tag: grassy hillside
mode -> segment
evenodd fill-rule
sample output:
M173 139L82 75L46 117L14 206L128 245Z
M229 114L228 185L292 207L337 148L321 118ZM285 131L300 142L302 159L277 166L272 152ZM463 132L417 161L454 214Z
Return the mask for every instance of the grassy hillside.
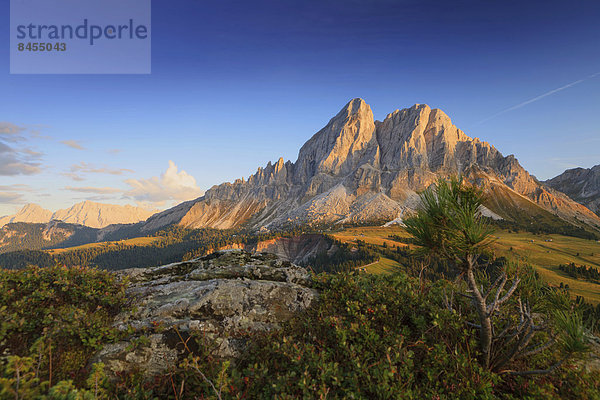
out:
M378 261L365 266L366 271L373 274L391 274L399 270L401 266L398 262L387 258L383 257Z
M408 239L409 235L404 229L397 225L387 227L381 227L373 226L348 228L331 234L332 237L343 242L349 242L359 240L361 240L367 243L381 246L385 244L390 247L399 245L400 244L389 236L400 236Z
M68 246L74 246L94 241L96 238L96 229L83 226L55 221L51 224L18 222L8 224L0 228L0 253L5 253L13 251L26 249L35 250L61 245Z
M139 238L125 239L125 240L90 243L77 246L68 247L56 249L51 249L47 252L52 255L66 253L64 252L74 251L95 249L112 250L117 250L121 246L148 246L158 241L161 238L155 237L137 237Z
M574 279L558 269L559 264L574 263L580 265L585 265L600 269L600 242L555 234L544 234L538 235L527 232L516 233L505 230L498 230L495 234L494 250L497 256L504 256L511 260L529 263L534 266L545 281L552 285L568 284L572 295L582 296L594 304L600 303L600 285L582 280ZM343 242L354 242L358 240L375 245L392 247L397 246L413 246L393 239L390 237L409 238L409 236L403 228L398 226L390 227L360 227L350 228L331 234L334 238ZM375 265L367 267L367 272L380 273L380 269ZM381 263L385 264L384 258Z
M517 193L502 185L492 184L484 189L487 195L486 206L494 212L504 218L504 220L496 222L502 226L513 227L535 233L552 233L566 235L588 239L600 239L600 234L598 227L594 227L584 224L576 218L570 219L568 224L564 220L541 207L528 198Z
M530 263L535 266L538 272L546 282L552 285L568 284L572 294L582 296L591 302L596 304L600 303L600 285L582 280L574 279L558 269L559 264L574 263L578 265L585 265L600 269L600 242L559 235L535 235L528 233L510 233L506 231L499 231L494 247L498 255L506 256L507 258Z

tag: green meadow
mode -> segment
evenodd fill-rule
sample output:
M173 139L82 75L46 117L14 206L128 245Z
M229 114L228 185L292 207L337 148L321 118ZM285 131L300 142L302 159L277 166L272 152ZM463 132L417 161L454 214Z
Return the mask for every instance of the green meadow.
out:
M594 240L589 240L553 234L547 234L538 235L526 232L515 233L504 230L498 230L493 234L494 240L493 247L497 256L504 256L513 261L534 266L542 278L550 284L557 286L562 283L569 286L570 291L574 296L578 295L595 304L600 303L600 285L595 283L573 278L558 269L558 265L572 263L600 268L600 243ZM409 237L405 230L399 226L390 227L362 227L350 228L330 234L334 238L343 242L353 242L360 240L366 243L382 246L411 246L394 240L389 236ZM381 259L379 263L371 265L366 268L368 272L375 273L388 272L399 266L393 260Z

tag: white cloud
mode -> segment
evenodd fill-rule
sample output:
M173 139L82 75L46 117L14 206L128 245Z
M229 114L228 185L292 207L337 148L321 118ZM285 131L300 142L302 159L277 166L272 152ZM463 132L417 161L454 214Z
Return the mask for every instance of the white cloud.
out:
M204 192L197 186L195 178L183 170L179 171L177 167L173 161L169 161L169 168L159 177L152 177L148 179L129 179L124 181L133 188L124 194L140 203L147 203L155 206L159 206L171 201L175 201L180 202L193 199L202 196Z

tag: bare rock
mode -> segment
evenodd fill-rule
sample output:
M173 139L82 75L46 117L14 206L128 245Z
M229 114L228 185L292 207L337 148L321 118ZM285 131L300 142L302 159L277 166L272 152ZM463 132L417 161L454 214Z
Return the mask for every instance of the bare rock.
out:
M576 168L567 170L561 174L544 182L549 186L566 194L574 200L585 206L600 216L600 164L589 169L581 168Z
M311 276L306 270L270 254L262 253L251 254L240 250L226 250L193 260L147 269L132 269L118 272L129 279L130 285L127 292L133 299L135 307L133 311L122 313L114 321L119 330L133 332L126 340L107 346L101 350L94 360L103 362L112 373L139 369L149 377L173 367L185 352L180 340L194 333L200 333L214 344L214 356L221 358L236 358L244 351L248 334L267 331L278 327L295 313L306 309L318 295L311 287Z
M302 146L295 162L280 160L260 168L250 177L212 187L204 196L189 203L155 215L142 225L142 230L156 229L166 222L192 228L230 228L245 226L258 229L313 223L369 222L396 219L415 208L416 193L428 187L438 179L460 174L479 185L498 186L507 196L506 201L496 207L492 204L485 205L500 217L513 220L519 216L523 207L545 215L549 213L574 225L586 224L600 229L600 217L558 191L541 183L524 169L513 155L504 156L491 144L469 136L453 124L450 118L441 110L420 104L390 113L383 121L375 121L370 106L358 98L350 101L319 131ZM590 207L597 205L597 185L581 184L581 192Z

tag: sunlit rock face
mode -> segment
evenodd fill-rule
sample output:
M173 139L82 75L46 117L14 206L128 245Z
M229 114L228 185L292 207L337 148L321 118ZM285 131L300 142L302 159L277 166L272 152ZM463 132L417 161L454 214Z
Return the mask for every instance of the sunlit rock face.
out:
M195 333L204 336L213 350L213 355L222 358L235 358L243 354L248 336L253 333L268 331L277 327L296 313L305 309L317 298L318 294L311 286L311 277L306 270L270 254L256 253L252 254L241 250L227 250L189 261L171 264L155 268L125 270L119 273L131 282L126 294L133 300L134 310L121 313L115 320L115 324L120 330L129 332L130 336L123 341L105 346L93 360L103 362L111 374L139 369L148 377L173 368L186 352L180 341ZM140 341L141 336L147 337L148 341Z
M579 168L569 169L560 175L545 182L549 186L566 194L572 199L585 206L600 216L600 164L589 169Z
M318 132L303 145L295 162L280 160L259 170L247 179L240 179L212 187L203 197L152 217L144 229L154 229L166 220L188 227L229 228L243 226L272 228L288 224L357 222L391 220L398 218L418 204L417 192L426 188L438 179L460 174L484 187L502 186L510 203L520 203L524 199L543 212L549 212L569 222L600 226L600 219L591 211L538 181L526 171L512 155L505 157L491 144L469 136L455 126L443 111L421 104L392 112L382 121L375 121L370 107L361 99L353 99ZM491 210L502 216L510 208L508 203L503 209Z
M18 222L39 223L47 223L53 220L72 224L76 224L94 228L103 228L113 224L123 224L136 223L145 220L156 212L144 208L127 205L123 206L92 202L93 201L84 201L71 206L70 208L58 210L54 213L35 204L27 204L15 214L10 216L0 217L0 227L10 223Z

